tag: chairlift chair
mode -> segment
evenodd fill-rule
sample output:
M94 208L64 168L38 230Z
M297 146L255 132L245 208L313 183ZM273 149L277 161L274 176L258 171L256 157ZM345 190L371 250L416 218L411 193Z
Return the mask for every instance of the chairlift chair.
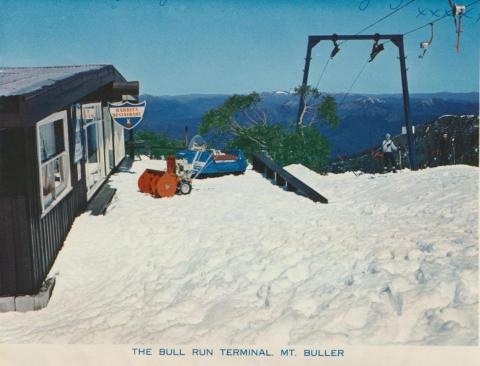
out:
M464 5L460 5L454 4L454 12L455 16L459 16L464 15L466 10L466 6Z
M432 44L434 35L434 25L433 23L429 23L429 24L431 28L431 35L429 40L427 41L423 41L420 43L420 47L423 51L423 52L420 56L419 54L419 58L423 58L429 46Z
M452 10L452 14L454 21L455 29L457 37L456 38L456 46L455 48L458 53L459 51L460 37L462 32L461 28L461 24L462 16L465 15L466 11L466 6L453 3L449 0L449 4L450 4Z

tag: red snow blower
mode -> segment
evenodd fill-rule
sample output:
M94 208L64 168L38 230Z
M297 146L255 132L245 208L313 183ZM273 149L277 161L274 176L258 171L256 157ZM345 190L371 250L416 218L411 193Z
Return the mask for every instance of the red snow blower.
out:
M146 169L141 175L138 180L138 187L141 192L150 194L156 197L171 197L177 194L181 194L185 195L190 193L192 188L191 184L192 180L186 172L177 172L177 164L174 156L167 156L167 170L163 171L151 169Z

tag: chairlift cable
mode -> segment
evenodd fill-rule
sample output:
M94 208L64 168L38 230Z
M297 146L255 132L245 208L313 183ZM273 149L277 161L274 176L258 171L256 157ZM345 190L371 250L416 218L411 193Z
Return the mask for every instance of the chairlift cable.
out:
M439 21L451 16L451 14L445 14L445 15L431 22L429 22L423 25L411 30L404 33L403 32L403 36L405 36L415 32L431 25L432 24L434 24Z
M329 56L328 58L319 77L319 78L315 86L315 88L317 88L324 75L328 65L331 59Z
M376 25L413 3L416 0L410 0L410 1L398 7L391 12L365 27L356 33L354 35L358 35ZM365 69L368 63L371 61L369 56L364 64L347 91L343 96L341 102L337 105L337 109L343 104L346 98L350 93L353 88L359 79L361 75ZM345 40L341 42L340 41L339 46L345 43L349 40ZM328 60L327 63L328 65Z
M327 60L325 63L321 73L317 82L315 86L315 89L319 87L318 86L324 75L328 65L331 59L329 56ZM305 105L308 105L310 103L312 96L313 95L310 95L308 101L306 101Z
M417 0L410 0L410 1L396 8L391 12L380 18L374 22L360 30L354 35L358 35L368 29L369 29L379 23L388 18L409 5ZM329 57L326 62L318 80L316 84L315 88L318 88L318 86L321 80L332 57ZM344 44L348 40L341 41L338 45ZM309 100L310 101L311 97Z
M379 19L367 26L362 29L356 33L354 34L357 35L358 35L374 26L393 15L397 12L401 10L406 7L412 3L416 1L417 0L410 0L410 1L397 8L391 12ZM343 44L349 40L345 40L341 42L340 41L339 45Z
M475 9L475 6L470 6L466 11L464 15L466 15L473 9ZM463 33L467 26L468 27L471 23L472 25L472 22L468 22L470 23L462 24L463 29L462 33ZM473 23L475 23L474 21Z
M346 98L349 94L359 79L361 75L365 69L369 62L369 58L368 57L366 61L356 76L354 80L347 91L342 98L341 103L340 101L339 106L343 104Z
M398 7L391 12L379 19L357 32L355 35L358 35L368 29L381 22L406 7L412 3L416 1L417 0L410 0L410 1ZM325 64L318 80L314 88L318 88L318 86L321 80L332 57L328 57L328 58ZM344 44L348 40L341 41L338 45ZM306 105L311 99L311 95L309 99Z
M431 22L429 22L423 25L413 29L402 34L405 36L415 32L419 30L429 26L431 24L435 24L435 23L444 19L451 16L452 15L450 11L441 17ZM466 5L467 8L471 7L471 6L480 2L480 0L476 0Z

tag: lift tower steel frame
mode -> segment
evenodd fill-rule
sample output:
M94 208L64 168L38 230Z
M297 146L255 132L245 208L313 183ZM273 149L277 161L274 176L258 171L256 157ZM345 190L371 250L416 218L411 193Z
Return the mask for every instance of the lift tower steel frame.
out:
M409 119L410 112L407 73L405 59L403 35L394 34L394 35L381 34L367 35L340 35L335 34L331 35L313 35L308 37L308 43L305 61L305 67L303 71L303 77L302 86L307 86L312 50L320 41L355 40L372 40L376 41L383 40L388 40L398 47L399 51L399 55L401 76L403 96L403 104L405 123L407 134L410 166L412 170L416 170L417 166L416 161L416 156L415 143ZM299 122L300 117L305 105L305 95L301 93L300 98L299 107L297 117L297 122Z

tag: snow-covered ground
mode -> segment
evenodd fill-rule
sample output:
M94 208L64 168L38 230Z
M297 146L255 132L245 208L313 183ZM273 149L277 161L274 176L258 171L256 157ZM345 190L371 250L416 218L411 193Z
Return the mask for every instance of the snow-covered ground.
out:
M329 205L315 204L303 197L283 191L252 171L238 177L233 176L195 181L192 195L158 200L138 192L136 184L139 175L146 167L159 168L164 162L143 160L135 163L131 173L119 173L112 177L112 185L119 190L106 216L95 217L85 213L77 219L51 272L58 278L52 299L45 310L26 313L0 313L0 342L171 344L201 343L230 344L417 344L474 345L478 342L478 168L463 166L442 167L415 172L403 171L397 174L356 176L352 173L321 176L301 166L291 166L287 168L329 199Z

